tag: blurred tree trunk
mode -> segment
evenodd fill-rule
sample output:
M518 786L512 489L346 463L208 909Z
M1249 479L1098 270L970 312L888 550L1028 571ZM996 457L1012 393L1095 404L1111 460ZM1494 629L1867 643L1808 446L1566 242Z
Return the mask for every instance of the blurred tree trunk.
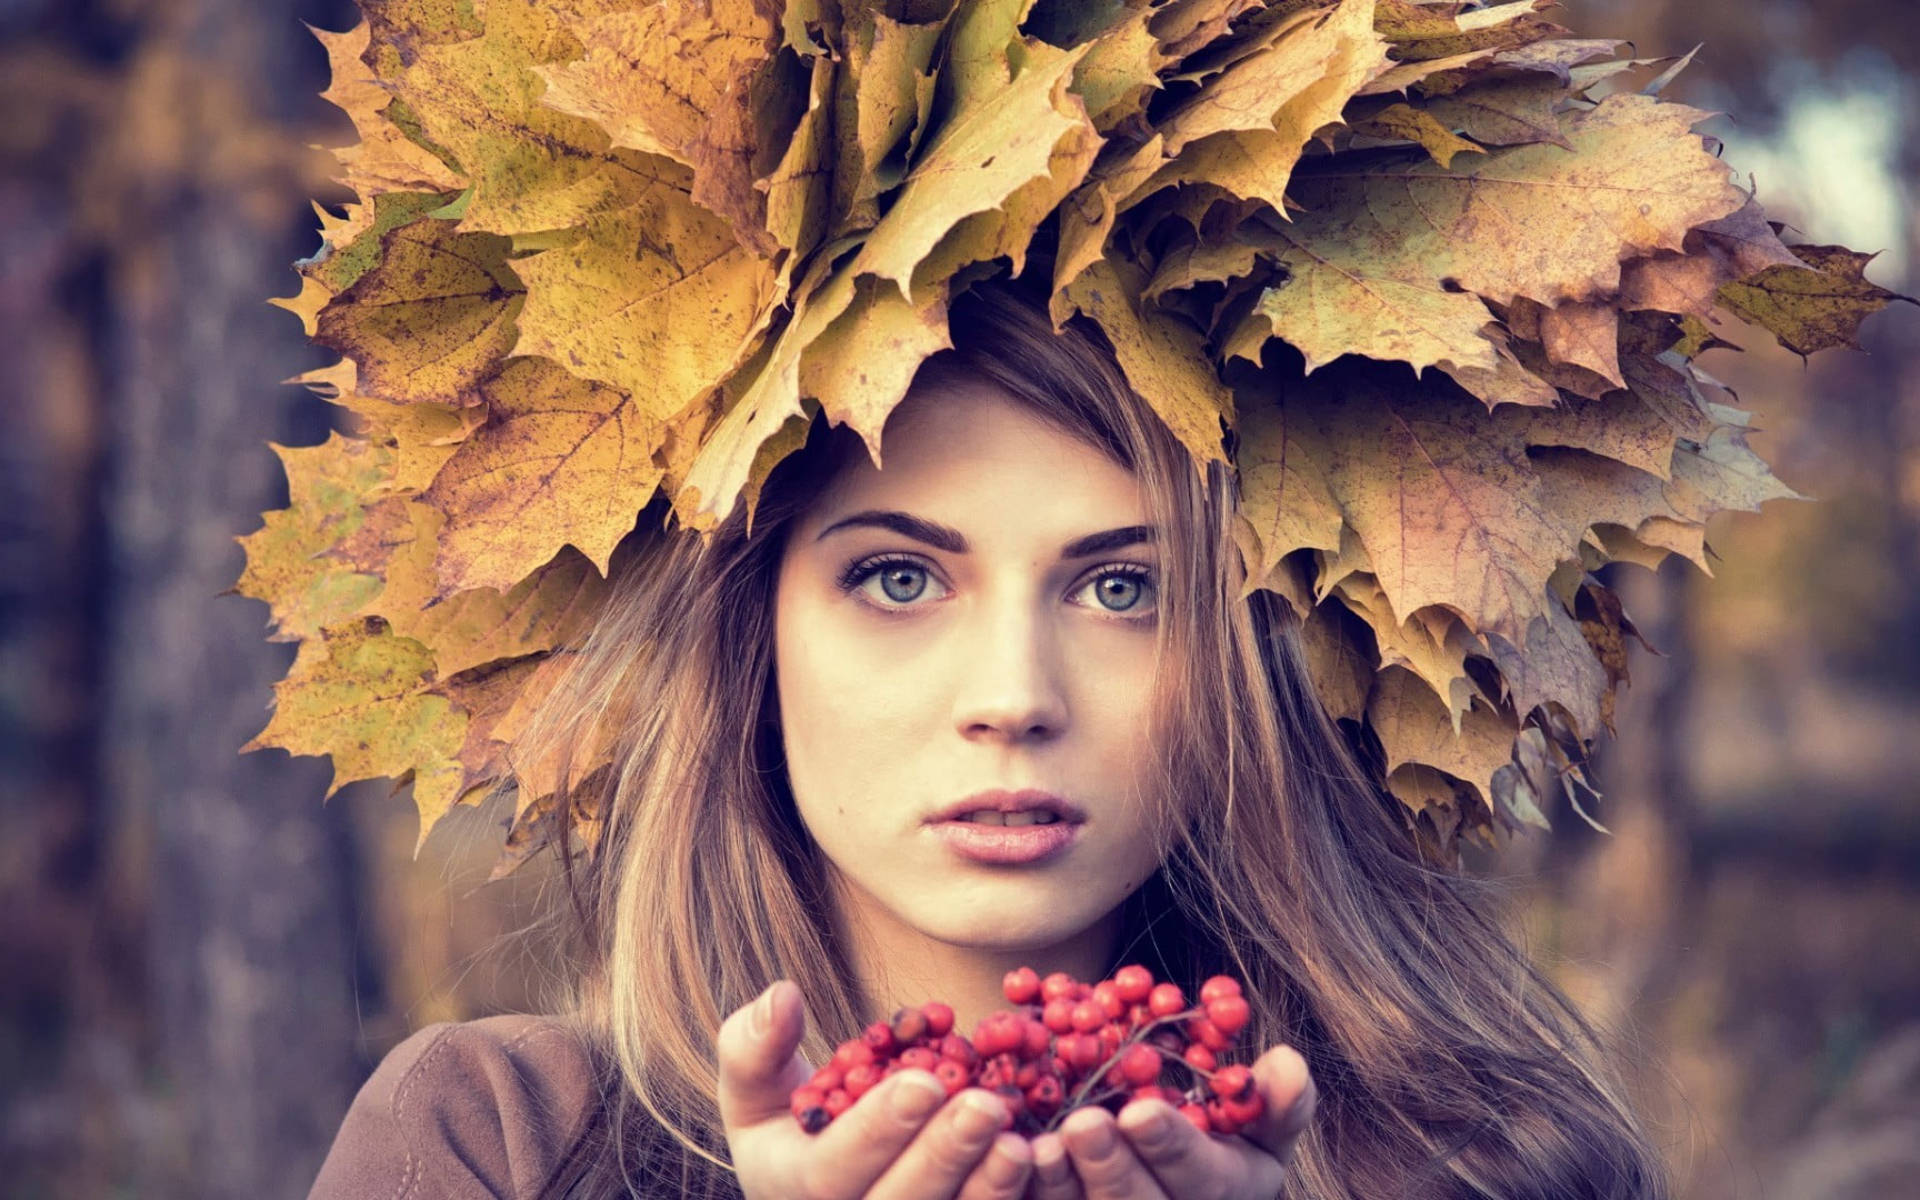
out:
M286 503L279 464L263 443L318 441L325 418L278 383L315 360L294 320L263 301L313 239L303 163L325 58L295 16L326 23L340 6L249 3L245 0L163 0L131 8L52 10L47 22L83 71L69 128L47 146L46 185L76 261L50 268L43 278L64 278L90 370L59 404L90 404L92 412L42 414L83 432L77 459L102 497L97 515L44 523L48 539L72 537L79 558L63 560L93 603L50 616L93 655L82 706L98 723L55 773L84 783L71 816L82 829L49 828L63 861L72 987L66 1051L70 1109L92 1128L72 1132L76 1160L107 1152L116 1191L235 1199L303 1195L363 1070L355 1017L353 911L358 884L351 831L341 806L321 807L326 765L273 752L240 757L236 750L264 724L271 686L292 654L263 640L264 611L255 602L220 596L243 563L234 537L259 526L258 512ZM124 1039L141 1048L131 1062L100 1053Z

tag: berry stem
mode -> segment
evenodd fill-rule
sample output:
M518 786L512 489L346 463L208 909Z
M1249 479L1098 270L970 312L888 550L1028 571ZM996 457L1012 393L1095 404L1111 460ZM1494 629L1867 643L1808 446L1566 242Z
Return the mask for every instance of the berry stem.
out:
M1180 1013L1172 1014L1151 1021L1131 1033L1112 1056L1089 1074L1074 1094L1048 1122L1042 1132L1051 1132L1071 1113L1091 1101L1087 1098L1101 1082L1107 1072L1112 1069L1132 1046L1139 1043L1159 1027L1190 1019L1203 1013L1203 1009L1192 1009ZM1169 1053L1156 1045L1155 1049L1164 1054ZM1117 1089L1108 1089L1112 1094Z

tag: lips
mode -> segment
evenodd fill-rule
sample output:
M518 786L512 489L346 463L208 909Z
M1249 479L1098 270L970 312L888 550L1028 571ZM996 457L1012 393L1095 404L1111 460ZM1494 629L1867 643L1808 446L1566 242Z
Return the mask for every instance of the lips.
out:
M1051 823L1020 826L997 826L959 820L947 820L932 825L936 835L957 855L977 862L998 865L1024 865L1040 863L1057 857L1079 838L1084 828L1081 823L1063 820Z
M987 814L1001 814L998 820L1004 825L1010 818L1024 823L1051 817L1056 824L1071 825L1083 824L1087 816L1077 805L1043 789L1028 788L1017 790L993 789L979 792L951 803L928 817L926 823L966 822L967 818ZM1005 824L1009 828L1022 828L1026 825ZM981 823L980 828L993 828L998 826Z

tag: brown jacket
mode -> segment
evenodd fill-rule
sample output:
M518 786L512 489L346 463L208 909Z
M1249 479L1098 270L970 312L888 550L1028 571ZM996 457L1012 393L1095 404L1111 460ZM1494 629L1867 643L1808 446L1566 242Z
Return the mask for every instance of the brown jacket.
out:
M532 1198L555 1194L563 1172L593 1127L600 1097L590 1057L574 1033L554 1018L506 1014L461 1023L434 1023L409 1036L385 1057L353 1101L310 1194L310 1200L439 1200L444 1197Z

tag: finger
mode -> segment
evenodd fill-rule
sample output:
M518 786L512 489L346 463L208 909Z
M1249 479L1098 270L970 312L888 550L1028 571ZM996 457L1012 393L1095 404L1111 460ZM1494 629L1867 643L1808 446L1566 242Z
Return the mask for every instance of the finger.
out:
M1112 1114L1101 1108L1087 1108L1074 1113L1060 1127L1075 1170L1088 1200L1167 1200L1167 1194L1130 1147L1118 1128Z
M969 1177L960 1192L958 1200L1012 1200L1025 1194L1032 1171L1032 1150L1026 1138L1010 1131L997 1134L986 1156Z
M781 1116L791 1121L790 1097L793 1090L806 1082L813 1072L797 1051L805 1030L805 1017L797 985L787 980L776 981L756 1000L731 1013L722 1024L716 1038L719 1113L731 1144L736 1133Z
M1181 1197L1276 1195L1284 1182L1285 1170L1267 1151L1240 1137L1224 1138L1205 1135L1171 1105L1154 1099L1128 1103L1115 1122L1132 1150L1167 1195Z
M1288 1162L1300 1137L1310 1126L1317 1103L1317 1091L1304 1058L1293 1047L1277 1046L1268 1050L1252 1067L1256 1085L1265 1101L1264 1112L1259 1120L1242 1130L1242 1134L1283 1166Z
M952 1196L958 1193L1000 1134L1013 1120L1004 1100L982 1088L969 1088L955 1095L883 1172L867 1195L869 1200L902 1200L930 1196Z
M1039 1134L1032 1142L1034 1165L1027 1192L1027 1200L1084 1200L1084 1194L1074 1170L1065 1143L1057 1132Z
M785 1127L810 1143L803 1148L804 1178L785 1181L800 1187L800 1194L816 1196L882 1196L876 1187L908 1147L933 1126L932 1118L948 1100L945 1088L932 1073L916 1067L895 1073L868 1092L818 1134L808 1137L789 1117Z

